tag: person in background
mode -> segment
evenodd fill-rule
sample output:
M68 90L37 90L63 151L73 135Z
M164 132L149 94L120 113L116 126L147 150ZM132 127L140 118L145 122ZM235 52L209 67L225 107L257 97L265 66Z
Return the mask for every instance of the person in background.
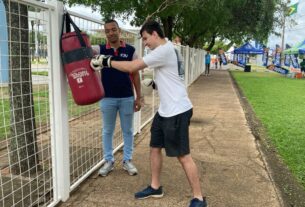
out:
M151 184L146 188L134 194L136 199L143 199L151 197L158 198L164 196L160 178L162 166L162 149L165 148L166 155L170 157L176 157L180 163L185 173L193 192L193 198L191 199L189 207L206 207L207 203L205 198L202 194L197 167L190 153L189 140L189 130L190 120L193 114L192 103L188 97L186 88L183 79L180 75L178 60L173 43L166 40L163 32L159 24L155 21L148 21L141 27L140 34L145 46L149 47L152 51L141 59L137 59L132 61L116 61L110 56L106 56L102 55L94 57L91 61L92 67L97 70L101 69L103 70L111 68L111 70L117 70L130 73L141 70L147 67L155 69L155 83L158 89L160 100L159 108L154 117L151 128L150 152L151 178Z
M105 92L105 96L100 103L100 107L102 114L103 124L102 129L103 151L103 155L106 162L103 165L98 172L100 176L106 176L114 169L113 141L113 137L115 128L117 113L119 113L120 119L120 123L122 131L124 143L123 152L123 169L127 171L129 175L136 175L138 172L135 166L132 162L133 146L133 118L134 112L141 110L141 89L140 80L138 71L131 72L123 72L110 67L101 71L101 79ZM104 27L107 40L106 44L91 46L95 54L111 55L114 61L131 61L137 58L134 47L130 46L120 39L121 31L118 24L115 20L111 19L111 20L106 21ZM134 94L134 89L135 87L136 97Z
M210 66L211 58L210 51L207 51L207 52L205 56L205 76L209 76L210 74L209 75L210 71Z
M181 45L182 42L181 37L177 36L175 37L173 42L178 45Z
M222 69L222 63L223 63L220 52L222 50L220 47L219 50L217 57L219 62L219 69Z
M300 64L301 71L302 75L302 77L305 77L305 60L304 58Z

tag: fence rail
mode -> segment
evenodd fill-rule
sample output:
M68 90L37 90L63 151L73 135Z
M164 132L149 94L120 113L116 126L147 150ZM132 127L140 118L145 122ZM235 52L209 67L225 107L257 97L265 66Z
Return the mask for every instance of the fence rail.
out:
M53 0L43 3L32 0L0 0L0 117L0 206L6 207L13 206L55 206L58 202L68 200L70 192L104 163L101 138L102 122L99 103L86 106L79 106L74 103L60 60L59 43L64 8L61 2ZM204 70L203 63L204 51L197 49L176 45L181 52L184 59L186 77L185 82L186 86L191 85ZM134 134L139 133L144 126L151 121L157 109L159 100L158 92L154 91L150 94L143 94L143 106L140 112L135 113L134 120ZM92 44L96 44L103 41L101 34L104 22L70 11L72 17L80 28L88 33ZM144 49L138 34L133 31L125 30L125 41L134 46L138 55L142 58ZM123 146L122 133L118 120L114 137L115 152ZM149 77L154 78L154 69L147 68L141 72L142 79Z

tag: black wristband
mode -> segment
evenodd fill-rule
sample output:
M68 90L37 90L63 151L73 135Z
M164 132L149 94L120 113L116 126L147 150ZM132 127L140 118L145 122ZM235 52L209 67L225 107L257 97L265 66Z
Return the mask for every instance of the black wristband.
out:
M155 89L156 89L156 85L154 81L152 79L152 88Z
M105 67L109 67L107 61L108 63L108 59L111 57L106 57L108 58L103 58L102 65Z

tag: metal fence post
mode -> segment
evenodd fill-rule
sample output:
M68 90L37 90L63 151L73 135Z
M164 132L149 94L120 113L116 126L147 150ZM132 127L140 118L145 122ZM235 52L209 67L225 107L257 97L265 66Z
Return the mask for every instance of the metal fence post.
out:
M200 50L201 60L201 64L200 62L201 67L200 74L204 74L203 73L205 70L205 54L203 50Z
M201 73L204 73L206 68L205 67L205 60L202 58L202 69ZM201 50L202 57L203 57L205 57L206 53L204 50Z
M135 131L138 133L142 132L141 131L141 110L137 112L134 115L134 117L136 125L134 128L134 132ZM138 58L141 58L143 56L142 51L142 43L141 39L139 39L137 35L134 37L135 41L135 46L136 52L138 56ZM140 82L142 79L142 71L139 71L140 77Z
M203 57L201 56L202 54L200 49L197 49L198 58L197 67L198 67L197 70L196 78L195 79L197 79L197 77L201 76L200 75L201 67L201 61Z
M194 57L196 58L195 61L195 72L192 78L192 84L194 82L195 78L195 76L196 78L199 70L200 65L199 64L199 55L200 57L199 49L196 48L195 51L196 56Z
M61 30L63 13L63 6L62 2L54 0L49 0L48 3L56 8L51 13L50 23L51 22L49 30L51 39L49 43L51 52L50 57L51 68L50 72L51 82L50 98L51 108L51 118L52 130L51 134L52 152L53 178L55 189L55 196L60 200L65 201L69 198L70 188L70 171L69 148L69 130L68 121L67 90L67 82L61 62L60 47Z

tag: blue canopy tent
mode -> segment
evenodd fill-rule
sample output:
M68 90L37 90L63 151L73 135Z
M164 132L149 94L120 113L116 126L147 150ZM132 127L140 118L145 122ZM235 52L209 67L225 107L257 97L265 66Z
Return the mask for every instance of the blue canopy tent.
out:
M244 72L249 72L251 71L251 67L252 66L248 65L249 61L249 56L247 55L258 55L263 54L263 49L259 48L256 48L249 43L248 42L246 43L240 47L234 50L233 52L236 57L237 54L237 65L238 65L245 68Z
M256 48L249 43L245 43L245 44L238 48L234 50L234 54L263 54L263 49L260 49Z

